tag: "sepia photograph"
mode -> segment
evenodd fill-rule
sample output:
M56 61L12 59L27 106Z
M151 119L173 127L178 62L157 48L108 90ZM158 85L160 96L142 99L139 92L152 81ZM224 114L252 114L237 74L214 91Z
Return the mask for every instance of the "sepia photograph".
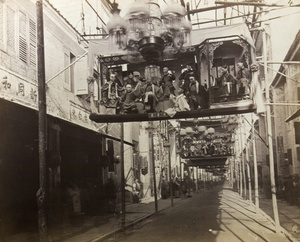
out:
M300 0L0 0L0 242L239 242L296 242L300 240Z

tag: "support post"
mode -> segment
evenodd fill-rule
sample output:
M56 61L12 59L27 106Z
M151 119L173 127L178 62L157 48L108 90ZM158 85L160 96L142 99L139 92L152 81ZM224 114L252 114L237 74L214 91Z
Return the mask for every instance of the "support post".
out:
M239 175L238 164L236 157L234 157L234 164L235 176L235 180L237 192L241 192L240 191Z
M153 181L154 190L155 208L155 213L158 213L158 209L157 192L156 182L155 165L154 150L153 133L154 128L153 123L153 121L150 121L149 124L149 146L151 155L152 169L153 175L152 173Z
M121 123L121 134L120 141L121 139L120 145L121 145L120 149L121 167L121 205L122 214L121 219L121 227L122 231L125 231L125 223L126 219L125 215L126 213L125 200L125 182L124 165L124 123Z
M266 105L266 115L267 123L268 145L269 154L270 168L270 177L271 187L272 201L274 217L276 233L280 233L280 227L278 209L277 205L276 188L275 181L274 166L273 145L272 135L271 120L271 112L270 105ZM265 80L265 88L266 102L270 104L270 99L269 86L270 84L268 78L267 57L267 48L266 31L264 30L262 31L263 43L264 70Z
M249 198L249 202L251 205L252 201L252 191L251 178L250 165L248 160L247 163L247 170L248 182L249 192L248 190Z
M168 161L169 177L169 186L170 192L171 206L175 205L174 204L173 197L173 185L172 172L171 168L172 170L171 163L171 155L170 138L170 134L168 125L168 121L164 121L166 122L165 128L166 126L167 138L167 144L164 146L168 148Z
M168 158L169 162L168 160L169 165L168 163L169 169L169 177L170 185L169 183L170 192L171 206L175 205L174 204L173 197L173 183L172 178L171 163L171 154L170 149L170 145L169 143L168 150Z
M246 186L245 167L244 157L245 158L243 151L243 141L242 130L244 127L244 119L243 121L241 115L240 118L240 145L241 151L240 149L241 153L241 171L242 179L243 181L241 185L244 185L243 192L242 194L244 198L245 200L247 195ZM245 129L244 132L245 134Z
M251 178L250 163L249 159L248 144L247 140L246 127L245 127L246 125L244 121L245 118L243 117L244 134L245 142L245 156L247 172L248 184L249 203L251 204L252 202L252 193Z
M39 188L36 195L37 199L38 209L38 217L39 237L39 241L44 242L48 241L48 237L46 213L46 160L45 156L46 144L46 132L47 128L46 121L46 101L45 78L45 68L44 45L44 38L43 15L43 4L42 0L37 0L36 3L37 27L37 52L38 84L38 115L39 153Z
M243 182L242 167L242 162L240 158L239 161L240 159L239 166L239 182L240 186L239 184L240 190L240 196L243 196Z
M254 173L254 191L255 201L256 213L260 212L259 211L259 203L258 180L258 172L257 163L256 150L256 146L255 131L254 122L253 113L251 114L252 124L252 141L253 155Z

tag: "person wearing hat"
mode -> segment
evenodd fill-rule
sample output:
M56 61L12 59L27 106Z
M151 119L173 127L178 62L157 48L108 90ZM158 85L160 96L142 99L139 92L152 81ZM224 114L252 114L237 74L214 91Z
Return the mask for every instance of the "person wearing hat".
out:
M228 70L228 67L225 63L220 70L221 74L217 81L220 86L219 90L221 99L220 101L222 102L224 101L228 101L230 96L235 95L236 95L236 79L230 74Z
M188 63L187 65L186 63L186 68L182 69L182 72L180 76L179 75L180 87L181 88L184 90L184 93L186 96L189 88L190 82L189 76L190 77L191 75L196 76L196 74L192 67L193 64L192 63Z
M128 71L128 75L123 78L124 87L126 87L127 84L131 84L133 87L134 88L137 83L135 82L134 78L133 71Z
M125 91L124 94L121 99L122 105L122 111L124 114L133 113L138 113L137 105L136 104L136 100L138 100L140 96L140 94L137 90L133 90L132 84L128 83L127 83L125 87Z
M159 80L159 85L162 89L164 97L164 99L169 99L169 98L171 94L175 96L175 88L173 84L173 82L175 79L175 77L171 70L166 66L164 66L163 69L163 75L160 81Z
M247 63L241 61L237 63L238 70L237 75L237 94L243 96L243 98L250 98L250 73L247 67Z
M116 77L115 73L111 73L109 77L109 81L102 85L101 92L102 90L102 98L101 102L105 107L110 108L117 108L121 107L119 105L120 97L121 97L124 90L123 87L119 86L116 81Z

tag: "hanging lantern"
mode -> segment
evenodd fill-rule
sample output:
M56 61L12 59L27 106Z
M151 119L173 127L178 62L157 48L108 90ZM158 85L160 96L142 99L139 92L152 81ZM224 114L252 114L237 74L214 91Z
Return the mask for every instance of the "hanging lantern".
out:
M234 117L230 117L228 122L229 124L233 124L237 121L236 120Z
M110 48L111 51L117 51L124 50L126 47L126 26L124 20L120 17L119 12L114 12L112 17L108 23L107 24L107 28L109 32Z
M200 125L202 126L199 126L197 127L198 131L202 133L206 131L207 130L206 126Z
M162 16L165 27L162 36L167 46L171 46L177 48L177 49L182 47L185 43L189 44L190 42L191 23L185 19L185 15L186 13L185 9L182 5L175 3L171 3L173 4L168 5L164 11Z
M138 41L142 39L143 38L145 34L144 32L147 27L146 25L150 15L148 7L145 3L139 2L135 2L130 9L126 17L127 21L128 21L127 38L127 49L130 51L138 51Z
M184 129L180 129L180 135L184 136L185 134L186 136L186 130Z
M191 22L187 20L184 18L183 17L180 24L180 28L179 30L174 37L174 42L173 40L174 46L174 47L179 48L183 47L181 46L186 46L190 45L191 41L190 34L192 27Z
M191 134L195 132L194 131L192 127L187 127L185 130L187 134Z
M215 129L211 127L207 129L208 134L214 134L215 133Z

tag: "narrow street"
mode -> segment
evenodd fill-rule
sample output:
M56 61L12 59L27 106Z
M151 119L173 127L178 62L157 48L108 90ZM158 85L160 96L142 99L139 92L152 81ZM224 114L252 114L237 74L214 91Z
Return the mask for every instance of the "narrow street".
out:
M0 242L108 242L127 241L230 242L241 241L300 242L300 26L300 0L237 0L233 1L167 0L0 0Z
M210 242L215 241L270 241L274 242L279 241L289 241L285 236L274 234L274 226L264 217L255 213L254 209L248 202L237 199L236 194L230 190L219 186L193 195L192 197L184 199L173 206L157 214L152 216L147 220L137 225L129 231L115 235L116 236L105 241L200 241Z

